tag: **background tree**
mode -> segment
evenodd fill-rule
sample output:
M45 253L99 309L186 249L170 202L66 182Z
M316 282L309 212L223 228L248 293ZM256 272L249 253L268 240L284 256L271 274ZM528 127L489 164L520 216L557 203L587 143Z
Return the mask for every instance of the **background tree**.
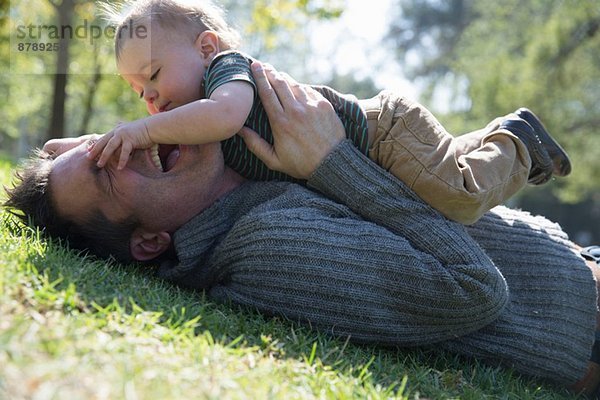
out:
M494 1L490 0L394 0L388 44L393 42L398 61L406 75L425 88L421 100L429 106L444 105L445 114L435 112L451 132L463 132L483 125L493 117L509 112L522 105L527 105L539 114L571 154L574 165L573 175L567 179L555 181L543 189L528 190L512 204L552 216L567 209L561 222L566 228L581 215L595 241L600 241L600 179L600 149L597 129L600 119L600 38L598 26L600 3L596 0L532 0L525 3L515 0ZM54 73L57 61L56 53L20 53L15 50L14 29L8 21L28 21L35 24L56 24L57 14L50 1L58 5L72 1L73 24L86 20L95 25L98 0L23 0L16 2L0 1L0 91L9 95L0 108L0 149L22 157L31 146L39 146L44 142L53 113L52 108ZM312 54L312 28L319 22L338 18L344 10L345 0L222 0L229 17L243 36L243 50L288 72L301 81L330 84L340 90L367 97L378 91L370 79L360 82L350 75L338 75L333 68L330 77L317 76L308 70ZM83 132L106 132L118 123L147 115L144 105L116 73L111 39L104 37L100 41L72 40L69 49L68 76L61 101L64 111L63 127L56 130L57 135L73 136ZM372 63L373 75L377 74L377 66Z
M52 100L51 117L50 122L45 140L63 137L64 133L65 104L66 98L66 89L68 77L69 57L69 49L72 38L62 37L58 41L58 48L56 62L56 69L54 75L54 84ZM73 11L75 4L75 0L65 0L55 1L49 0L50 4L54 7L57 15L58 27L72 26L73 15Z
M600 3L596 0L533 0L525 3L515 0L454 0L447 2L429 0L397 1L399 15L390 28L389 38L395 43L399 60L405 63L410 77L427 82L426 101L431 101L434 95L443 91L450 93L453 106L447 107L451 112L441 117L445 125L458 132L481 126L495 116L505 114L525 104L534 110L568 151L573 160L573 173L569 178L554 181L547 188L528 190L517 200L516 205L526 205L539 212L554 208L561 202L582 205L578 210L572 208L563 216L562 225L571 225L575 213L583 213L587 219L587 233L600 239L600 178L600 144L600 38ZM424 56L415 63L407 63L407 55L414 52Z
M55 52L18 52L15 45L26 40L15 39L15 26L5 22L10 18L15 23L52 26L70 25L77 26L86 21L90 24L104 24L98 17L99 1L85 0L26 0L10 3L5 0L0 0L0 33L2 40L0 67L0 87L9 97L0 110L3 124L0 128L1 148L22 157L31 146L40 146L48 137L72 136L85 132L103 133L114 127L117 122L139 118L147 114L143 104L123 80L116 75L112 39L105 37L91 43L88 38L67 40L68 52L60 56ZM256 2L248 0L232 1L222 2L244 37L245 50L254 51L268 59L271 54L281 53L281 64L302 65L296 53L289 50L296 43L305 43L303 29L307 21L336 17L341 11L342 0L263 0ZM43 38L27 40L31 42L51 41L47 34Z
M355 96L360 99L366 99L375 96L380 91L371 78L366 78L362 80L357 80L352 74L340 74L336 71L334 71L330 79L323 84L335 88L341 92L353 94Z
M8 32L9 12L9 0L0 0L0 93L7 95L9 90L8 80L2 78L10 69L10 37ZM8 134L4 128L0 125L0 149L4 143L9 140ZM0 121L7 121L7 111L6 107L0 107Z
M306 80L307 74L305 66L310 53L310 32L308 28L312 23L340 18L346 0L226 0L222 2L233 22L242 35L242 49L256 58L273 64L279 69L286 71L299 80Z
M395 14L391 21L388 37L395 45L396 58L403 64L405 75L411 79L426 77L430 94L436 82L447 74L452 72L452 66L457 57L456 50L463 33L468 26L479 17L475 12L472 0L451 0L442 2L434 0L397 0L397 6L390 7ZM415 61L411 61L410 54L416 54Z

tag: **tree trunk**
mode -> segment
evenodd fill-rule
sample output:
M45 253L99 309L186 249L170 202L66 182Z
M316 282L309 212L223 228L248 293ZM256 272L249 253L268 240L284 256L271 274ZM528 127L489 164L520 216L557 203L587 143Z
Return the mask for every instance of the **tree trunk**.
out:
M71 38L62 36L59 40L59 50L57 53L56 69L54 77L54 87L51 116L51 120L45 140L63 137L65 128L64 124L65 114L66 91L69 61L69 46ZM55 8L58 14L59 27L71 25L74 5L74 0L63 0L59 5L51 1L51 3Z
M96 92L102 77L102 72L98 54L99 50L97 44L94 47L94 74L90 83L89 89L87 92L87 96L84 102L84 111L81 126L79 130L79 134L82 135L89 133L88 128L93 112L93 104Z

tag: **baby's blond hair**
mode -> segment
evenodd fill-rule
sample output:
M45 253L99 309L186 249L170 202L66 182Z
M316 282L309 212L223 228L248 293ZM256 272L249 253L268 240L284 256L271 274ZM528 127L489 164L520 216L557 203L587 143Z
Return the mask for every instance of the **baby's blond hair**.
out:
M239 33L228 25L225 20L223 10L208 0L137 0L124 3L120 12L110 5L104 6L104 11L110 21L116 26L115 37L115 54L118 60L122 50L124 39L128 35L122 35L124 29L134 29L145 21L156 22L163 28L167 28L189 36L193 42L200 33L206 30L211 30L218 33L220 49L225 50L239 47Z

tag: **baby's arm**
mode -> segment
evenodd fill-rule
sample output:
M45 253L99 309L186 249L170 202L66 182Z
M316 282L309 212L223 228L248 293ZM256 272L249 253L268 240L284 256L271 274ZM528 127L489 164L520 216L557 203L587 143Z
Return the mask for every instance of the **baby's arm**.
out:
M254 89L249 83L242 81L233 81L224 84L217 88L208 99L203 99L179 107L164 113L160 113L150 117L147 125L150 138L154 143L175 144L203 144L221 141L229 138L236 134L243 126L251 110L254 97Z
M118 169L122 169L127 163L130 153L135 149L150 148L154 143L169 144L202 144L225 140L238 132L243 126L251 109L254 97L254 89L248 82L240 81L231 81L220 86L214 90L209 99L203 99L189 103L171 110L128 123L121 124L105 135L90 149L89 157L94 158L100 155L97 165L102 168L108 161L111 155L121 146Z

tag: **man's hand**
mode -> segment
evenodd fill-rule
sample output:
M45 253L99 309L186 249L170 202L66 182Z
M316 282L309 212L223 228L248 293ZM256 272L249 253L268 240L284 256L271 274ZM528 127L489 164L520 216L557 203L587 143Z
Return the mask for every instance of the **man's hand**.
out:
M84 136L75 137L50 139L43 146L42 150L47 153L57 156L71 149L76 147L82 143L91 139L98 139L101 135L95 134L82 135Z
M111 131L99 138L88 150L88 158L95 159L99 156L97 166L101 168L108 162L113 153L114 153L121 147L117 169L123 169L126 165L133 150L150 148L154 143L150 138L145 119L141 119L132 122L119 124Z
M330 103L319 93L308 86L299 84L289 76L281 74L269 67L256 62L251 66L261 100L269 118L275 142L272 146L249 128L243 128L240 133L249 149L255 154L271 169L283 172L298 179L308 179L321 162L345 137L345 132L342 124Z

